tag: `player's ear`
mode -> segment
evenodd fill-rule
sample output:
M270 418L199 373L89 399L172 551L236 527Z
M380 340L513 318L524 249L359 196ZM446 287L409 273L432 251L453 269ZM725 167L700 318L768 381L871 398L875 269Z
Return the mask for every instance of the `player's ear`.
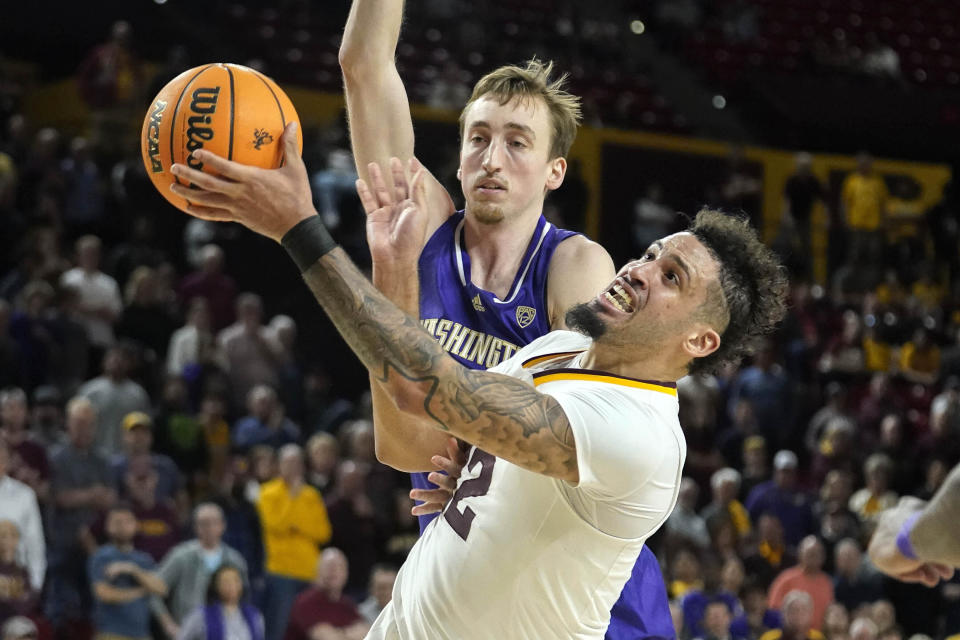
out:
M557 157L550 161L549 166L549 171L545 185L547 190L554 190L560 187L563 181L567 167L567 162L565 158L561 157Z
M684 351L692 358L702 358L707 356L714 352L719 348L721 341L720 335L714 329L698 323L685 338L683 345Z
M462 170L459 166L456 173L457 180L460 181L462 180Z

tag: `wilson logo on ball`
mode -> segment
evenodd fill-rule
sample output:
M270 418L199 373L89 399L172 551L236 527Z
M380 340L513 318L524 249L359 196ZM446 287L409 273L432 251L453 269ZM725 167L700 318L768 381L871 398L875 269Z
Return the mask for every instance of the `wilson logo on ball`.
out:
M193 92L189 110L198 115L190 116L187 120L188 125L186 147L190 153L203 147L205 141L211 140L215 134L213 128L200 125L210 125L212 121L211 115L215 113L220 90L220 86L213 88L198 88ZM202 170L203 164L190 155L187 160L187 164L194 169Z
M253 143L255 149L259 150L262 145L268 145L274 141L274 137L264 129L256 129L254 132L254 139Z
M239 164L269 169L283 166L284 150L281 144L281 133L287 124L299 121L295 108L287 95L274 81L253 69L230 63L210 63L185 70L170 80L146 106L140 133L141 155L146 174L166 200L183 211L189 211L188 199L171 192L172 184L190 184L169 172L171 166L178 163L215 175L208 163L201 163L191 156L199 148ZM302 136L299 129L296 135L298 154L302 147Z
M168 102L162 100L158 100L150 113L147 134L148 155L150 162L152 173L159 173L164 171L160 158L159 141L160 128L163 114Z

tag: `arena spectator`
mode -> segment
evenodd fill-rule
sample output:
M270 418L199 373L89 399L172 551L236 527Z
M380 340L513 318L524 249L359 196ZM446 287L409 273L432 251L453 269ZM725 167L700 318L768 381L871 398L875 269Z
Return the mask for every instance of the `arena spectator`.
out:
M237 294L237 287L232 277L224 272L225 257L222 249L218 245L208 244L203 247L200 253L201 265L199 269L184 277L179 286L178 291L181 302L185 305L198 297L206 300L209 306L212 331L219 331L230 325L234 318L234 305Z
M181 472L195 485L197 473L206 473L209 459L209 452L204 428L190 409L188 389L183 379L176 376L170 376L164 381L162 398L156 411L153 432L156 451L176 461Z
M18 297L17 308L10 320L9 333L17 347L21 369L20 377L26 389L30 390L48 381L50 377L58 347L49 312L55 297L55 291L47 282L35 280L26 284Z
M397 574L397 569L391 565L383 564L377 564L371 569L368 587L369 596L356 607L368 624L372 624L383 609L391 601L392 593Z
M166 371L169 376L188 376L194 369L206 366L216 366L218 353L214 336L212 332L209 306L205 298L197 296L191 299L187 313L187 323L182 327L175 330L171 336L167 352Z
M366 587L370 571L376 560L376 553L379 534L374 504L367 495L366 482L370 468L364 463L358 463L351 460L343 460L337 468L335 488L325 499L328 514L333 532L330 543L345 554L349 562L350 570L345 587L346 592L351 595L361 593Z
M237 322L219 332L217 339L236 408L243 406L251 389L259 385L266 385L275 389L279 381L279 360L281 348L274 338L272 332L262 324L262 303L258 294L244 293L237 298L236 307Z
M717 471L712 475L710 483L712 495L712 501L700 512L708 527L712 521L719 519L729 519L733 525L739 540L744 540L751 532L751 523L749 514L743 504L736 499L740 492L740 474L733 468L727 467Z
M100 230L105 207L104 198L104 187L99 168L94 158L90 143L86 138L77 136L70 141L69 156L61 160L60 171L64 185L63 222L72 234L83 233L95 233Z
M897 495L889 489L893 467L891 459L884 454L873 454L864 462L863 471L867 486L858 490L850 497L849 508L867 525L873 523L883 510L893 507L897 501Z
M835 602L829 605L825 614L824 625L822 632L828 640L849 640L849 635L850 620L848 610L844 605L839 602Z
M836 600L850 611L856 610L862 604L874 602L879 599L882 593L882 582L880 574L871 568L869 563L864 562L862 549L855 539L845 538L836 545L835 550L834 592Z
M116 336L133 340L150 349L155 357L160 361L164 361L171 336L177 327L177 320L164 300L160 297L159 278L156 270L147 266L139 266L134 269L124 287L124 307L116 326Z
M129 413L137 411L145 413L150 412L150 400L144 388L129 377L132 355L126 346L117 345L108 348L103 358L103 371L102 375L87 382L77 391L78 395L88 398L96 409L97 419L95 439L95 446L105 454L109 456L122 452L123 419Z
M193 513L193 522L196 538L179 544L165 554L156 572L167 583L169 608L163 599L154 599L151 608L169 637L176 637L189 614L204 605L211 579L221 567L229 566L238 572L243 585L249 586L247 564L238 551L222 542L226 524L222 508L210 502L198 504Z
M29 584L33 590L39 592L43 586L47 563L44 533L37 497L33 490L23 483L7 475L10 457L10 448L0 437L0 520L11 522L16 528L18 543L16 556L17 562L29 571Z
M676 225L677 215L673 208L664 203L663 187L658 183L654 182L647 185L643 196L637 199L634 205L632 227L634 251L644 251L655 241L668 235Z
M882 234L885 222L888 193L883 177L874 170L872 157L864 151L857 155L856 170L847 176L843 182L841 198L841 206L850 236L848 261L855 263L878 267L883 243Z
M284 409L278 402L276 392L271 387L264 385L257 385L250 390L247 396L248 415L240 419L234 426L232 440L234 445L244 451L256 445L267 445L275 448L286 444L298 442L300 434L300 428L284 415Z
M680 545L693 545L703 551L710 547L710 536L704 519L695 511L699 495L699 489L695 481L690 478L682 478L676 506L665 522L664 526L673 544Z
M312 435L306 444L307 464L307 482L321 493L325 493L334 484L334 474L339 461L339 445L335 437L328 433L323 432Z
M42 447L49 453L54 447L64 443L66 437L61 395L57 388L51 385L42 385L33 391L30 422L31 426L31 434Z
M138 523L138 532L133 542L136 549L147 553L155 562L159 562L181 539L180 530L180 520L172 500L157 500L158 475L149 456L133 456L129 461L123 480L124 491L130 509Z
M47 453L44 447L33 439L28 429L28 412L27 397L23 390L15 387L0 391L0 436L6 443L10 453L9 472L11 476L29 486L36 494L39 501L45 502L49 494L49 477L50 473Z
M819 535L828 551L845 538L858 539L861 534L861 524L859 519L848 507L853 485L852 474L846 471L834 470L827 474L821 486L819 498L814 508L815 517L819 523Z
M88 572L95 605L93 615L95 628L99 637L121 638L125 640L142 640L150 637L149 624L150 620L149 599L151 595L164 596L167 590L164 582L154 571L155 563L147 554L133 549L133 541L137 531L137 521L131 509L121 505L112 507L107 514L106 527L109 543L97 549L90 559Z
M730 626L732 619L732 612L728 603L722 599L718 598L709 602L706 607L703 624L703 633L694 637L700 640L732 640Z
M745 584L741 592L743 611L741 615L735 617L731 623L731 632L734 637L743 640L757 640L767 632L774 629L779 629L783 626L779 610L768 608L766 588L754 580Z
M776 361L777 353L772 342L768 339L759 350L752 365L741 370L731 384L728 407L733 418L740 400L746 399L751 402L755 418L761 434L766 438L768 443L788 442L791 411L791 398L789 392L789 380L781 367Z
M801 152L794 155L795 171L787 180L784 187L785 219L795 233L799 262L802 266L801 274L808 274L810 267L809 260L812 255L812 243L811 239L813 210L817 202L826 203L827 197L826 191L818 177L812 171L812 155L806 152Z
M783 628L771 630L760 636L760 640L824 640L823 634L813 626L814 620L814 602L810 594L799 590L793 590L785 595L780 609L783 621Z
M762 514L767 512L775 514L784 527L786 544L797 545L802 538L815 530L811 502L808 496L797 487L797 474L798 460L796 454L788 450L780 450L774 457L774 479L758 485L749 493L745 505L753 522Z
M748 574L754 577L759 583L765 587L769 586L775 577L784 569L792 565L795 560L793 549L785 544L783 525L777 516L772 513L763 513L756 522L756 541L745 549L744 556L744 563Z
M277 315L272 318L269 324L269 329L273 334L275 342L278 346L278 360L279 399L287 414L291 416L298 422L303 419L304 401L303 395L304 380L303 367L297 344L297 323L288 315Z
M86 326L91 345L94 349L94 359L115 342L114 327L123 309L122 300L117 282L110 275L103 273L100 269L102 246L101 240L96 236L88 235L82 237L76 242L75 249L77 266L64 273L60 279L60 286L75 287L79 293L79 312Z
M265 632L263 615L249 601L242 573L238 567L228 564L221 564L210 577L205 605L195 609L185 620L182 627L176 636L176 640L229 640L245 638L252 640L262 640Z
M30 615L36 612L39 601L40 590L31 584L32 581L28 570L18 559L18 551L21 541L20 529L12 520L0 519L0 623L15 615Z
M232 460L222 475L213 477L213 497L211 501L222 509L225 522L225 531L223 535L223 544L237 550L246 562L254 602L262 602L261 594L264 588L264 554L262 529L258 509L244 497L243 473Z
M123 452L113 456L110 462L118 495L125 496L124 485L129 463L135 458L146 458L152 471L156 474L156 501L184 505L186 500L181 474L177 466L169 456L152 452L153 438L153 421L150 416L142 412L132 412L123 417Z
M781 572L770 586L769 601L770 608L783 609L786 595L792 591L797 590L805 592L811 596L813 601L813 610L811 626L815 629L821 629L827 606L834 600L833 584L830 578L822 569L825 559L825 552L822 544L816 536L811 535L804 538L798 549L798 564Z
M49 557L45 614L60 635L86 619L91 608L91 603L87 570L87 558L96 548L89 527L114 504L116 498L107 458L97 451L94 445L96 410L90 401L82 396L76 396L66 405L68 442L51 455L51 497Z
M335 637L345 640L359 640L365 636L370 625L364 620L353 601L342 593L348 574L348 564L346 556L333 546L324 551L317 564L315 577L312 586L297 597L290 614L290 621L282 640L310 640L314 638ZM334 636L331 631L338 634Z
M264 611L267 631L265 640L280 640L287 623L292 601L312 581L319 556L318 546L329 542L331 535L331 527L323 501L315 489L305 484L303 454L299 445L287 444L281 450L279 456L279 477L264 484L257 503L264 534L266 581L266 596Z
M899 361L899 373L909 382L926 385L933 385L938 379L940 368L940 348L932 339L928 330L921 326L913 334L910 340L901 347Z

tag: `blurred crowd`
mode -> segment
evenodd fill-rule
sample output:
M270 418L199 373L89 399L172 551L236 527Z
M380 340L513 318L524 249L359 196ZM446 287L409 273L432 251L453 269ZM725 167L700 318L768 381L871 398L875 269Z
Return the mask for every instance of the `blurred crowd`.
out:
M302 345L317 317L278 302L278 275L243 230L190 220L165 205L145 176L134 140L136 131L113 131L152 89L126 51L129 34L121 25L81 63L78 78L93 115L86 134L75 137L31 121L14 98L0 101L0 213L6 225L0 245L0 622L4 638L86 638L97 632L115 638L209 638L239 629L254 639L358 638L388 600L395 572L418 535L406 478L376 461L369 398L361 383L345 390L336 353L320 357ZM960 454L960 296L950 294L957 281L957 209L949 191L934 211L907 213L864 155L835 199L810 171L810 157L801 155L785 194L783 252L794 274L790 315L781 330L748 361L717 376L693 376L680 381L681 417L689 448L679 505L650 544L662 562L680 639L902 640L960 635L960 576L932 590L882 578L862 553L878 514L903 495L932 496ZM365 252L343 126L315 134L306 149L318 210L357 258ZM820 201L826 206L839 246L827 286L810 285L811 210ZM762 182L734 155L728 180L715 188L716 202L758 220ZM657 185L638 195L633 238L641 249L677 222Z

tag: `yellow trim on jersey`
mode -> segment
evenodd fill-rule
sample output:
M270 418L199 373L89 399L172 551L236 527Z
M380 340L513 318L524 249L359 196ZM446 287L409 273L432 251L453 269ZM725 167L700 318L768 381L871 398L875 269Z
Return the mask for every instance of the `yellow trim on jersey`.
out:
M582 372L581 373L560 372L556 373L545 373L534 376L534 385L538 386L545 383L561 380L584 380L602 382L663 393L677 397L677 389L668 387L615 376Z
M528 368L549 360L562 357L575 355L583 352L583 350L576 351L566 352L548 354L531 358L532 359L527 360L522 363L522 368Z

